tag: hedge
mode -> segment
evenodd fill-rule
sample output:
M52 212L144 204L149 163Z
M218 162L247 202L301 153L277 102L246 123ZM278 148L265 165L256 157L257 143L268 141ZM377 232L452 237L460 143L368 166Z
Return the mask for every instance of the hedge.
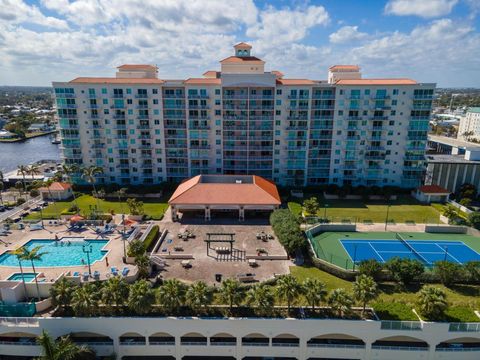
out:
M289 254L294 254L296 250L304 249L306 245L306 241L296 217L287 209L280 209L274 211L270 216L270 222L275 233L281 243Z
M159 227L158 225L154 225L149 233L146 237L144 241L144 246L147 252L151 251L151 247L152 247L155 245L155 241L158 239L159 235Z

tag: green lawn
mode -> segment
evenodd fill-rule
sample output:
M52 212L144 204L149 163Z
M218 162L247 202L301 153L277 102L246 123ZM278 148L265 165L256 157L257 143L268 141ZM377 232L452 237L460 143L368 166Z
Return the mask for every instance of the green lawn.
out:
M48 219L57 218L63 211L67 211L74 203L74 201L69 201L65 202L55 202L42 210L44 219ZM98 205L101 212L108 213L114 212L115 213L128 213L129 209L126 203L127 202L109 201L98 199ZM145 214L155 219L161 219L168 206L167 202L155 202L151 201L147 202L144 201L144 208ZM90 195L82 195L75 200L80 209L80 213L86 213L90 212L90 208L97 206L97 200ZM40 212L35 212L27 216L26 220L35 220L40 219Z
M377 300L372 305L382 319L391 320L419 320L410 309L415 308L418 289L414 289L410 291L398 291L394 284L390 283L379 284L380 294ZM446 291L448 300L450 307L446 313L444 320L449 321L471 322L480 320L474 313L474 310L480 309L480 286L468 285L459 285L451 288L447 288L440 284L434 285ZM328 290L339 288L344 288L351 293L353 286L351 282L336 277L317 268L313 267L304 266L302 267L291 267L290 271L299 281L303 281L307 278L316 278L325 283Z
M322 217L326 214L327 218L333 221L341 221L347 219L352 222L362 222L366 220L383 223L386 219L387 211L388 206L386 202L382 202L374 201L366 203L360 200L325 200L319 197L320 209L316 215ZM417 223L438 223L440 212L433 206L421 204L412 198L408 197L400 197L399 199L390 203L389 214L388 218L390 222L403 223L407 221L414 221ZM295 215L300 215L302 211L302 202L292 201L287 203L289 208ZM325 210L325 203L327 206Z

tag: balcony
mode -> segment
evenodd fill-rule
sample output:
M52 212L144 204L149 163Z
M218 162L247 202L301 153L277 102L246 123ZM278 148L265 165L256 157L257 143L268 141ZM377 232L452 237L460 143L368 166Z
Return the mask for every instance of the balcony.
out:
M137 124L136 129L141 130L146 130L150 129L150 125L138 125Z
M55 93L55 96L58 98L74 98L77 96L73 93Z
M209 106L207 105L189 105L188 108L191 109L209 109Z
M434 95L420 94L415 95L414 93L413 99L416 100L432 100L434 99Z
M149 107L148 103L147 105L138 105L137 104L136 109L148 109Z
M390 96L388 95L372 95L371 98L373 100L386 100L390 99Z
M139 120L147 120L149 119L149 115L138 115L137 118Z
M113 119L120 120L124 120L126 117L126 115L124 114L115 114L111 117L113 117Z
M194 144L196 145L190 144L190 149L210 149L211 146L210 145Z
M76 114L58 114L58 117L61 119L75 119L79 116Z
M124 95L123 97L123 93L114 93L112 96L113 98L118 99L123 99Z
M333 94L313 94L312 99L317 100L328 100L335 99L335 95Z
M209 95L207 94L188 94L188 99L208 99L209 97Z
M255 94L250 94L249 99L258 100L272 100L274 99L274 95Z
M146 99L148 98L148 94L137 94L136 93L135 98L140 99Z

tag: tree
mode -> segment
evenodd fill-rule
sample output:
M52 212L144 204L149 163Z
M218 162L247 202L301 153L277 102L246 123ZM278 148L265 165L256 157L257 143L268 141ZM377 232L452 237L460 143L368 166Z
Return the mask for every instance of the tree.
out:
M146 278L149 276L150 272L150 260L148 256L144 254L140 255L135 256L135 266L136 264L138 270L138 274L140 278Z
M32 184L35 179L34 176L40 174L40 166L36 164L31 164L33 165L27 166L27 172L32 178Z
M308 303L311 307L313 312L315 311L315 307L321 303L325 301L327 293L326 286L321 280L308 278L303 282L303 293Z
M1 176L0 177L0 201L2 205L4 205L2 191L3 193L4 188L3 177L3 173L0 172Z
M34 262L36 261L40 261L43 255L47 254L47 252L40 252L42 246L37 246L31 249L31 250L25 247L21 247L22 251L20 257L21 260L30 261L33 271L34 274L36 274L35 266ZM35 276L35 280L37 292L37 297L39 301L40 299L40 293L39 289L38 280Z
M468 221L471 226L478 230L480 230L480 212L475 212L477 211L470 213L468 216Z
M258 311L262 314L269 314L273 308L275 300L274 295L271 290L270 287L264 284L263 284L252 287L248 290L246 294L246 300L249 305L255 306Z
M350 312L353 302L352 297L347 293L345 289L341 288L332 290L328 299L328 303L331 307L333 311L337 312L339 317L344 317L344 315Z
M139 280L129 286L128 307L135 312L140 315L146 314L151 311L152 305L155 300L155 294L148 281L144 280Z
M424 265L419 261L415 259L402 258L398 257L395 257L388 260L385 265L395 280L396 281L404 285L407 285L418 279L418 277L424 273Z
M476 198L477 193L476 186L472 184L467 183L463 183L465 184L462 184L457 194L456 198L458 199L462 199L467 198L472 200Z
M445 291L440 288L435 287L431 286L424 286L420 291L418 295L418 306L419 304L421 314L425 315L430 319L439 319L440 317L448 307Z
M93 316L97 311L99 299L99 294L95 286L91 283L87 283L77 288L73 294L72 299L72 307L76 315L88 317L89 316Z
M140 256L141 255L145 254L145 250L146 251L144 242L138 239L132 240L129 244L127 252L127 256L132 257Z
M451 205L447 205L443 212L443 215L449 219L449 221L451 221L458 217L458 214L455 208Z
M62 277L59 281L55 282L53 286L50 289L50 293L52 300L52 304L55 306L60 306L64 312L71 304L73 295L77 287L73 282L69 280L65 277Z
M461 265L448 261L437 261L434 265L434 272L439 278L442 284L446 286L449 286L453 284L464 277L463 269Z
M306 212L306 213L311 215L316 216L317 213L319 208L319 204L317 198L315 197L311 197L303 202L303 206Z
M26 296L27 292L24 275L23 273L23 269L21 261L22 260L22 256L24 252L24 248L22 247L19 248L11 251L11 254L16 256L18 261L20 270L22 277L22 281L24 289L25 296Z
M368 260L363 260L359 263L358 268L359 273L362 274L369 276L376 280L379 279L380 276L383 269L383 264L379 262L375 259L366 259Z
M480 261L470 261L466 263L465 262L464 267L465 271L469 281L476 283L480 282Z
M229 310L231 314L233 309L233 305L239 305L243 298L243 294L238 281L233 279L227 279L222 282L220 289L220 295L221 301L226 302L229 306Z
M160 288L158 292L158 300L163 306L169 314L170 314L181 306L184 300L184 296L185 292L182 284L179 280L175 279L167 279Z
M65 179L65 181L71 185L73 185L72 180L72 175L79 172L79 170L80 170L78 166L74 164L71 165L67 164L62 164L61 168L61 172ZM73 201L78 209L78 205L76 199L75 193L76 192L72 191L73 197Z
M83 168L82 178L84 178L88 183L92 185L93 189L92 195L96 198L97 206L97 207L100 212L99 200L98 202L98 197L96 197L97 192L95 187L96 179L97 175L98 175L103 173L103 169L100 167L95 166L91 166L84 169Z
M186 305L187 303L196 313L201 309L206 307L211 304L212 300L212 293L210 289L204 281L198 281L189 286L185 296Z
M115 276L108 279L104 284L102 290L102 302L106 305L115 305L115 308L118 312L119 308L124 306L128 297L129 291L128 285L124 279L117 276Z
M129 198L128 200L127 198L127 205L129 208L130 214L133 215L144 215L144 209L143 207L144 205L142 201L139 201L133 198Z
M91 358L95 358L93 350L90 349L84 345L80 346L73 343L68 336L55 340L44 330L43 330L41 335L37 339L37 343L41 346L42 350L42 356L38 359L43 360L76 360L84 357L89 355Z
M276 291L280 298L287 300L287 310L289 314L292 302L301 294L303 290L301 285L294 276L288 274L278 279Z
M378 292L377 285L372 277L363 274L358 276L357 276L356 280L353 285L353 292L354 296L357 301L361 302L362 306L362 317L364 313L368 302L374 300L378 296Z
M29 170L28 166L23 165L19 165L17 168L17 173L21 174L22 175L23 191L26 192L26 175L27 175Z
M296 251L305 247L306 245L306 241L302 232L300 229L300 225L294 215L287 209L279 209L272 212L270 216L270 222L275 233L281 243L289 254L295 254Z

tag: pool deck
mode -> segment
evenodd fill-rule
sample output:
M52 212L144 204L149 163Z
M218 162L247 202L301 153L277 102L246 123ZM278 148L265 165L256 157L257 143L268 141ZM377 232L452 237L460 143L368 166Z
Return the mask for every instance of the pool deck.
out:
M58 238L67 237L83 237L88 240L98 239L109 240L104 249L108 251L107 257L90 265L92 273L97 270L100 274L100 279L104 280L110 276L110 270L113 265L121 271L125 266L129 267L132 273L135 269L135 265L127 265L122 262L123 252L123 246L120 233L115 232L107 237L100 238L94 231L88 228L81 232L69 232L66 225L59 225L57 226L47 226L42 230L30 231L28 228L24 230L11 230L10 235L0 237L0 254L10 250L14 250L25 244L32 239L55 239L55 234ZM72 273L76 271L82 274L88 271L88 265L82 265L78 266L46 267L36 267L36 272L43 273L47 281L56 279L61 275L69 271ZM0 266L0 280L5 280L11 275L20 271L19 267ZM32 267L24 264L23 268L24 272L33 272ZM108 258L108 266L105 259ZM7 244L1 243L6 242Z

